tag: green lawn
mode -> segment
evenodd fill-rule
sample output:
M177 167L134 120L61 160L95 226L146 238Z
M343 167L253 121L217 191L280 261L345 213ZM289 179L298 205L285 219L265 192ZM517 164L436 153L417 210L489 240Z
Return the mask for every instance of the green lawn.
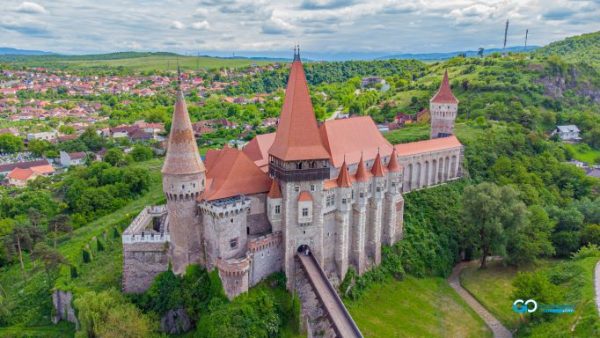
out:
M573 153L573 158L579 161L584 162L591 164L597 163L600 159L600 150L593 149L586 144L581 143L579 144L564 144L565 148L569 149Z
M594 301L593 278L593 269L598 258L592 257L580 260L544 261L538 266L519 270L512 267L505 267L499 262L492 262L487 269L481 270L476 267L464 269L461 277L461 284L505 325L510 329L518 329L519 336L544 337L591 337L600 335L600 323ZM518 315L512 311L512 303L514 299L510 298L513 291L512 282L518 271L539 271L547 273L560 264L579 265L583 272L580 276L574 278L570 281L559 285L564 297L564 303L575 306L575 314L561 314L545 322L524 326L520 324Z
M348 309L365 337L491 337L491 332L485 324L466 304L454 291L443 278L427 278L419 279L409 276L404 281L389 280L383 283L375 285L366 291L359 300L346 302Z

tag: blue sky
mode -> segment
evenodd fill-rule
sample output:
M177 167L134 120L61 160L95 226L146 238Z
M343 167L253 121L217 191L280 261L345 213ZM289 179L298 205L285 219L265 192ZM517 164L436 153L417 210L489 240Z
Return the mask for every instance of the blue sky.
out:
M529 45L541 45L573 35L600 30L600 0L553 0L485 0L405 1L383 0L364 1L354 0L295 0L281 1L247 0L63 0L34 1L1 0L0 19L0 46L54 51L64 53L89 53L133 50L212 54L264 54L275 55L290 52L294 44L299 43L303 50L323 53L372 52L439 52L498 47L502 45L504 22L510 18L509 45L523 45L525 29L530 29Z

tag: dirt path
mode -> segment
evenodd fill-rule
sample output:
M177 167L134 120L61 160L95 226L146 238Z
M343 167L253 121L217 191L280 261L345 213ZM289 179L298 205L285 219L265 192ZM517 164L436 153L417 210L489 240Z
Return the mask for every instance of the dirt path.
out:
M469 293L461 286L459 277L462 270L470 264L475 262L465 262L457 264L454 268L451 275L448 280L451 286L459 295L484 321L493 332L495 338L511 338L512 336L511 332L504 326ZM597 277L596 282L597 292L599 286ZM596 272L598 275L598 268Z
M600 316L600 261L598 261L595 267L594 278L595 289L596 299L597 308Z

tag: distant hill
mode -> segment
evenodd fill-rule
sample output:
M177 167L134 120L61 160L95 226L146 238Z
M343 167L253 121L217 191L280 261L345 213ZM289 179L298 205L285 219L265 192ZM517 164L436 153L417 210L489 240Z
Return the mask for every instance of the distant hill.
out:
M581 61L600 66L600 31L597 32L570 37L550 44L535 51L535 54L542 56L557 55L566 61L577 62Z
M54 53L44 51L34 50L25 50L12 48L4 47L0 47L0 55L51 55Z
M478 51L454 51L456 52L436 53L420 53L416 54L408 53L388 55L381 57L377 58L378 60L399 59L433 60L444 60L452 58L465 53L467 57L472 57L477 56ZM520 52L529 52L535 50L539 48L539 46L530 46L526 47L520 46L513 47L509 47L504 50L500 48L484 49L484 55L487 55L498 52L500 53L505 52L511 52L515 53Z

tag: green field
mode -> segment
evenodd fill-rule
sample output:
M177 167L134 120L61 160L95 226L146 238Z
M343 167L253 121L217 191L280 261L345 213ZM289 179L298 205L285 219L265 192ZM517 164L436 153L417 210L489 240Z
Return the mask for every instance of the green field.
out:
M238 59L230 58L183 56L167 53L154 54L142 53L125 53L122 57L114 56L115 54L93 56L69 57L47 56L35 56L12 58L8 57L0 58L0 63L5 62L14 65L33 67L39 67L54 68L72 70L98 70L103 68L116 69L120 67L133 72L150 71L176 71L178 64L182 70L216 69L224 67L229 68L237 68L246 67L254 64L261 65L272 63L274 61L256 60L241 58Z
M461 284L506 326L512 330L518 329L519 335L537 337L591 337L599 334L600 324L594 300L593 279L593 269L598 259L597 257L591 257L580 260L568 261L549 260L541 262L539 266L520 269L503 266L501 262L492 262L487 269L481 270L477 267L466 268L461 275ZM583 269L584 273L570 281L558 285L565 297L565 304L571 304L575 306L575 314L560 314L548 321L525 327L521 324L519 316L512 311L512 302L511 295L513 291L512 282L518 271L540 271L545 274L560 264L577 265Z
M578 144L565 144L564 146L571 151L573 158L576 160L590 164L594 164L600 162L600 150L597 150L590 147L586 144L580 143Z
M443 278L428 278L418 279L411 276L402 281L390 280L373 286L364 293L359 300L346 302L348 309L365 337L491 337L491 333L485 324L466 304L454 291Z

